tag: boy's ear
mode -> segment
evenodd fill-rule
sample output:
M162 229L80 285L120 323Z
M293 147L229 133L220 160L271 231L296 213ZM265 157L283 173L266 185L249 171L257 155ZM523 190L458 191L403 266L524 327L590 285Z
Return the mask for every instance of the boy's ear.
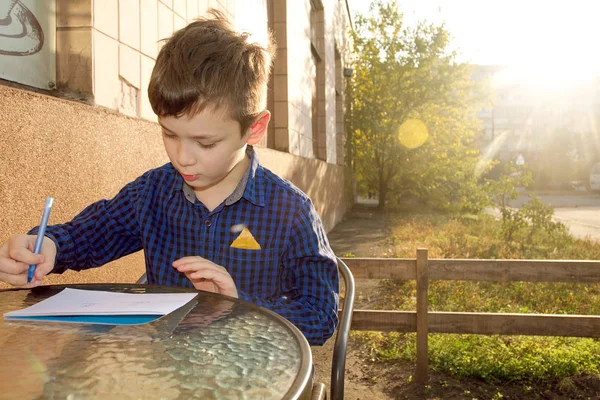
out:
M248 144L253 145L257 144L262 138L267 131L268 126L270 119L271 114L268 110L264 110L258 117L250 128L250 131L247 142Z

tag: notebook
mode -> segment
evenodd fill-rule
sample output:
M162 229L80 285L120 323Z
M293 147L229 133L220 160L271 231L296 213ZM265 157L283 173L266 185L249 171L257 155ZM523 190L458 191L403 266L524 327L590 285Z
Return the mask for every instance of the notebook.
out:
M147 293L141 294L123 293L65 288L59 293L29 307L5 313L4 318L10 320L24 320L117 325L134 325L147 323L158 319L184 306L196 297L197 293Z

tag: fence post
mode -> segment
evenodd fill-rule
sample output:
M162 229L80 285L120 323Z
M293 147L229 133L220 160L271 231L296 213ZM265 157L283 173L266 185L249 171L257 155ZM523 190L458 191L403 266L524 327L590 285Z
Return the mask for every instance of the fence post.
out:
M417 354L416 377L416 381L420 383L425 383L428 379L428 250L425 248L417 248L416 271L417 280L416 285L416 306L417 310L416 314L417 330Z

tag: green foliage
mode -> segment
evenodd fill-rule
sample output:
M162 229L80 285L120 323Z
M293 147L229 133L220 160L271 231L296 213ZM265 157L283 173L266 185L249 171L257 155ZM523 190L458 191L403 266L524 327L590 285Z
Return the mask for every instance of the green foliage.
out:
M532 197L519 209L513 209L505 206L500 209L502 217L501 221L502 225L502 236L507 243L519 243L523 249L529 248L535 245L535 243L544 243L547 247L548 245L569 244L572 240L565 225L552 220L554 212L553 206L544 204L538 197Z
M489 382L520 380L538 381L559 379L584 373L593 374L600 372L600 343L593 339L550 337L447 335L432 335L430 340L433 356L439 369L460 377L477 377Z
M517 198L518 194L517 187L529 187L533 181L532 174L528 167L518 166L512 162L503 164L497 176L493 178L485 178L484 180L487 194L491 203L497 205L501 210L508 207L508 202Z
M525 228L528 225L519 209L513 209L505 207L501 209L502 221L502 235L505 241L509 242L513 242L513 235Z
M348 112L350 119L347 123L350 161L355 169L360 191L377 191L381 207L385 207L387 198L399 199L414 197L424 200L437 207L448 209L461 209L462 205L480 202L476 171L479 154L473 145L478 122L474 117L474 108L480 103L482 90L475 88L470 78L470 66L455 62L455 54L448 51L450 36L444 27L420 23L413 29L406 27L395 1L374 0L371 6L370 18L359 16L355 23L354 50L355 58L353 75L348 97L352 99ZM409 119L421 120L428 129L427 141L419 148L410 148L399 138L398 129Z
M441 334L431 334L428 341L430 365L436 370L449 373L456 378L478 378L490 383L498 383L512 381L535 381L556 380L584 374L600 374L600 343L593 339L549 337L500 336ZM412 361L416 360L416 334L391 333L380 337L367 339L371 345L374 359L387 362L401 360Z
M504 173L494 180L485 179L486 190L490 199L499 210L501 214L501 235L505 242L511 244L519 244L524 251L538 243L543 243L547 246L551 245L555 246L559 243L567 244L571 243L571 239L564 224L552 220L554 210L552 206L544 204L540 199L532 196L521 208L511 208L508 200L514 200L518 195L517 186L526 187L533 183L532 173L528 168L520 167L513 164L506 164Z
M600 243L572 238L564 230L563 226L552 221L552 209L534 198L521 211L526 224L513 234L514 240L510 242L505 241L503 223L487 215L462 215L443 214L423 209L417 212L390 214L394 227L388 245L392 250L388 257L415 258L415 248L428 247L430 258L545 259L600 259ZM431 367L460 378L473 377L491 382L555 380L583 374L600 374L600 341L592 339L550 337L460 335L429 335L429 354ZM432 281L429 288L429 310L434 311L600 315L600 284L508 282ZM366 342L374 360L388 361L417 359L415 334L363 334L362 339ZM382 280L380 286L381 302L373 309L416 310L416 285L414 281L400 281Z

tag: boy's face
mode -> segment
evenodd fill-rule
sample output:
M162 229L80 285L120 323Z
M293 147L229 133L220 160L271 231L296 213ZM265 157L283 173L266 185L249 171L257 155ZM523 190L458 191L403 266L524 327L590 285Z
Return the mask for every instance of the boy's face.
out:
M245 152L248 141L248 134L241 135L239 123L229 118L227 113L222 110L215 111L211 106L196 115L177 117L159 117L159 123L162 128L163 140L166 151L171 162L185 180L192 188L200 190L209 188L217 185L225 179L229 174L245 157Z

